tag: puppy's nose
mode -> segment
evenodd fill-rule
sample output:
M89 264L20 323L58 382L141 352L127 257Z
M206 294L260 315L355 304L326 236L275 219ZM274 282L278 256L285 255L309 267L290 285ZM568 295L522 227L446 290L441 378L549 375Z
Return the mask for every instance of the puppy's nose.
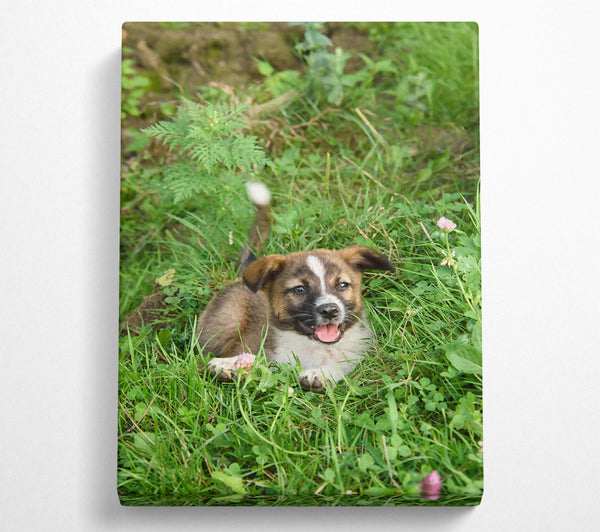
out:
M320 305L317 309L317 311L322 317L330 319L334 318L338 315L340 310L337 304L333 303L327 303Z

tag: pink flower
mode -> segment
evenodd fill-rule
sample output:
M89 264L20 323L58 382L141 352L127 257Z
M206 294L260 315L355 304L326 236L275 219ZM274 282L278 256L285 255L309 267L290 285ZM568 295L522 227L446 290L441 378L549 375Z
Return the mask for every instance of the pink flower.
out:
M454 230L457 226L455 223L448 219L444 217L441 217L437 222L437 226L444 231L444 232L449 233Z
M255 360L255 356L249 353L242 353L237 356L235 361L233 364L232 369L247 369L251 368Z
M422 491L421 497L430 500L435 500L439 499L441 491L441 487L442 483L440 475L437 470L435 470L429 474L422 479L419 485L419 489Z

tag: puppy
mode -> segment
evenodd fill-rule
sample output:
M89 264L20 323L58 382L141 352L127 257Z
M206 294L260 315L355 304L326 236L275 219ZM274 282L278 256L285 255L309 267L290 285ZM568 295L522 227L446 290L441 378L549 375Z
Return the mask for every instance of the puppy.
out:
M361 291L362 272L367 269L393 271L394 267L387 258L365 246L354 246L336 251L321 249L297 252L286 255L269 255L258 259L247 245L241 255L240 279L214 298L199 318L197 333L201 349L216 356L209 363L210 371L224 381L231 379L237 355L244 353L257 354L262 347L268 360L282 364L299 362L303 369L299 376L301 387L307 390L321 390L329 383L334 384L353 369L370 347L372 333L364 312ZM247 190L256 207L256 218L249 236L250 243L257 247L263 246L268 227L270 193L263 185L251 184Z

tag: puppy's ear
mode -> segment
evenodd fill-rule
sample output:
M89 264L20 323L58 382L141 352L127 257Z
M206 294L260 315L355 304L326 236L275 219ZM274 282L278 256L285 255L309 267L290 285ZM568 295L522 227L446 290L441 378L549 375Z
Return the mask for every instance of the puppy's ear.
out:
M282 255L268 255L248 265L244 271L243 275L243 279L247 286L255 293L262 288L266 287L269 283L273 281L284 265L286 257Z
M370 269L375 270L394 271L394 266L386 257L370 248L356 245L339 251L341 258L351 265L357 267L362 270Z

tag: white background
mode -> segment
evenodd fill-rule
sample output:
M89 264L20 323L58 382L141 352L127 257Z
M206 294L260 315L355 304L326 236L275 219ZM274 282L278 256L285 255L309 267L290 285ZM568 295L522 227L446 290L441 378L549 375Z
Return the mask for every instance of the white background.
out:
M598 33L595 2L503 1L370 2L335 4L305 0L300 12L279 2L169 2L150 0L127 2L58 1L45 2L2 2L0 21L0 379L0 527L4 530L200 530L212 527L264 529L501 530L600 530L598 485L600 474L598 453L600 372L598 181L599 176ZM120 508L115 491L116 439L120 57L121 24L126 21L167 20L293 20L474 20L480 24L484 257L485 491L482 506L472 509L349 508L315 509Z

